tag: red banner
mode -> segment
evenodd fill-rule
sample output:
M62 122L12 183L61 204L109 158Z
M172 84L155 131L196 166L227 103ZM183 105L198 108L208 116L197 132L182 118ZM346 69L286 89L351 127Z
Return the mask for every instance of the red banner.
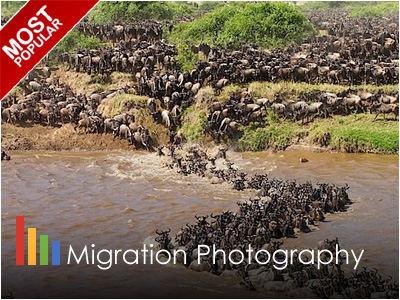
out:
M0 84L0 100L29 73L40 61L97 3L99 0L71 1L61 0L29 0L21 9L0 31L0 67L1 71Z

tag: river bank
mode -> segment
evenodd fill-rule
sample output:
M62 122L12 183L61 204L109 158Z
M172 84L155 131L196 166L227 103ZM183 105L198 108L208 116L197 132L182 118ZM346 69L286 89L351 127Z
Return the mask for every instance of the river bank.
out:
M289 150L293 151L304 150L311 152L373 153L398 154L399 144L398 122L380 120L376 122L372 122L373 115L353 115L355 116L337 117L330 119L319 119L310 124L302 125L289 121L277 121L265 127L254 127L248 126L241 137L235 141L228 141L226 146L236 151L260 151L265 150L276 151ZM1 134L2 150L67 151L75 151L79 150L92 151L127 150L135 149L126 141L115 138L110 134L77 134L72 124L66 124L59 127L48 127L37 124L24 127L2 123ZM196 130L200 131L194 121L187 141L198 143L205 148L213 148L219 145L200 134L194 138ZM158 146L166 143L166 134L153 131L153 138Z
M105 135L101 134L77 134L72 124L66 124L59 128L55 127L48 127L36 124L28 127L21 127L3 123L1 126L1 140L2 150L6 151L15 150L55 151L95 151L126 150L133 148L124 140L116 139L110 134Z
M236 84L228 85L219 91L209 86L201 87L194 99L194 103L180 112L180 121L174 131L180 131L188 142L199 144L205 148L219 146L223 144L236 151L280 151L288 149L306 149L313 152L375 153L398 154L399 144L399 124L392 114L386 116L386 121L381 114L374 123L375 114L370 114L367 108L365 113L353 113L345 115L333 115L327 118L315 116L305 123L284 118L270 109L265 110L259 119L246 125L240 125L234 135L224 138L221 144L217 144L213 137L204 133L205 127L208 123L209 107L216 102L224 104L236 93L247 92L257 98L273 99L278 93L287 99L301 101L307 95L320 92L343 93L350 89L357 93L363 93L395 95L398 91L398 85L359 85L351 86L327 84L312 84L287 81L275 82L255 82L243 85ZM113 72L106 81L102 76L68 71L64 65L58 65L51 76L68 85L77 94L93 95L105 93L106 97L101 100L97 108L97 113L103 118L113 118L120 114L127 113L135 116L136 122L149 130L153 146L167 145L169 138L169 130L162 121L156 122L146 105L149 97L138 95L132 85L131 75L127 73ZM52 151L69 150L121 150L132 149L125 140L114 139L111 135L77 135L72 123L64 125L60 121L53 127L38 124L30 122L19 125L2 124L2 150L48 150ZM19 99L24 97L24 91L19 86L12 91Z

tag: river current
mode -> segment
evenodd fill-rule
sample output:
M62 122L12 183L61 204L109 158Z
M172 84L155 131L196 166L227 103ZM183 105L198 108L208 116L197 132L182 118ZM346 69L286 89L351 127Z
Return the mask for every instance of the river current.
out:
M139 265L117 264L104 272L94 265L67 265L68 245L81 250L84 245L95 244L96 249L142 249L143 241L157 229L163 230L169 228L175 233L188 222L194 223L194 214L205 214L221 212L228 209L236 210L236 202L254 196L253 191L235 192L227 183L213 185L206 179L192 175L185 177L163 166L162 160L155 153L131 152L10 152L13 160L2 163L2 204L1 208L2 232L2 295L10 291L17 298L71 298L102 298L125 297L136 298L225 297L242 298L275 296L262 291L251 292L240 286L238 278L224 278L205 273L197 273L179 266ZM342 248L365 250L360 266L375 267L384 275L398 279L399 267L398 255L399 235L399 157L369 154L345 154L294 152L278 153L228 153L228 157L242 170L250 174L267 172L270 176L300 181L325 182L350 186L349 194L353 203L345 213L326 214L326 222L322 223L311 233L301 234L297 239L284 239L284 248L314 248L321 239L338 237ZM61 266L15 266L15 217L19 215L25 216L25 235L28 227L36 227L38 234L47 234L50 240L61 240ZM299 163L299 158L305 156L309 163ZM25 255L28 245L25 241Z

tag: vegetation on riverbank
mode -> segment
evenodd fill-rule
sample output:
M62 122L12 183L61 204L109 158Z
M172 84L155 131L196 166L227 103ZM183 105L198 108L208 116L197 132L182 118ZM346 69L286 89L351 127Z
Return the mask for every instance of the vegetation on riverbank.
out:
M248 91L254 94L255 97L267 98L272 100L275 94L279 94L286 98L294 100L305 94L312 92L322 91L334 93L339 93L347 91L351 89L355 91L364 91L372 93L383 93L392 95L398 92L398 85L383 85L379 86L368 84L350 86L329 84L311 84L300 82L283 81L275 83L267 82L253 82L248 85ZM224 88L230 90L238 90L240 87L236 85L232 85ZM226 96L230 94L224 91L220 94Z
M259 151L271 149L275 151L284 150L290 146L299 145L317 146L320 150L353 153L376 153L399 154L399 123L391 116L385 121L382 115L373 123L374 115L368 114L357 114L346 116L334 116L328 119L318 118L307 124L301 125L301 122L280 119L270 110L265 119L239 128L239 133L224 143L238 151ZM206 122L206 115L204 110L199 110L192 106L186 110L185 115L182 119L181 131L189 141L196 142L204 146L214 145L210 138L203 134L203 126Z
M384 121L383 117L372 123L374 115L366 114L359 114L347 116L334 116L328 119L316 119L312 122L303 126L300 123L287 120L280 120L269 116L263 124L252 124L243 128L243 135L239 137L237 141L231 141L232 145L240 151L259 151L268 149L279 150L283 150L292 145L300 144L313 145L320 147L325 147L334 151L351 153L356 152L363 152L386 153L397 154L399 147L399 133L398 122L392 120Z
M303 125L299 122L278 118L271 110L264 119L246 126L241 126L239 134L224 142L237 151L283 150L294 145L302 145L315 146L324 151L389 153L398 154L399 144L399 124L391 114L385 122L382 115L373 123L374 114L357 114L345 116L335 116L326 119L318 118L307 124ZM87 135L81 136L77 139L72 139L73 143L70 147L60 139L48 139L52 135L47 128L39 125L24 127L2 124L3 128L2 138L4 149L19 149L18 145L27 150L65 150L83 147L85 143L80 140L87 136L89 149L99 149L92 145L95 141L97 135ZM214 101L226 101L232 93L240 91L245 87L237 85L229 85L223 89L218 96L211 87L202 87L196 97L196 103L191 106L184 111L181 118L182 122L178 129L182 132L188 141L198 143L204 146L215 146L215 143L210 136L204 135L203 128L207 123L208 106ZM119 113L128 112L135 114L138 122L148 128L155 145L162 145L168 143L168 130L164 125L155 123L146 108L146 102L148 97L130 94L117 94L112 97L104 99L97 110L105 117L112 117ZM256 97L265 97L271 99L277 93L294 100L311 91L327 91L336 93L349 90L347 86L325 84L321 85L287 82L272 83L266 82L253 82L246 87ZM110 82L105 84L97 83L92 76L82 73L70 73L61 68L54 73L61 78L59 80L68 84L78 93L90 93L122 88L132 80L127 74L115 72L111 74ZM355 90L362 90L374 93L381 92L392 94L398 92L398 86L381 86L363 85L351 87ZM73 130L68 124L66 129L62 129L72 138ZM119 148L109 145L108 139L100 142L113 150ZM39 132L41 128L48 133L43 139L39 138ZM44 141L46 146L39 146Z
M191 51L191 45L204 42L217 46L236 48L242 43L254 43L268 47L282 46L296 41L315 32L312 26L295 6L285 3L219 3L199 4L164 2L101 2L89 18L92 22L112 22L111 16L119 21L127 20L132 21L149 18L167 20L179 17L197 15L202 5L203 12L211 11L195 21L178 25L168 37L170 41L176 43L179 54L175 58L181 70L190 71L201 57ZM362 114L346 116L336 116L326 119L318 118L305 125L292 121L280 119L270 110L265 118L256 123L240 127L240 133L225 142L239 151L249 150L256 151L268 149L281 150L296 144L316 145L337 151L350 152L369 152L398 153L399 139L398 122L390 120L384 122L382 115L376 122L372 122L373 115ZM232 93L240 91L245 88L257 98L261 97L271 99L277 94L291 100L301 99L306 93L320 91L337 93L349 90L348 86L326 84L314 85L304 83L282 82L276 83L254 82L248 85L228 85L217 96L211 87L202 88L196 98L197 103L184 111L181 119L183 124L178 128L188 140L206 145L214 145L212 138L204 135L203 128L207 123L208 105L214 101L227 101ZM131 88L128 95L116 93L113 97L104 99L99 108L104 117L112 117L123 112L130 112L136 115L138 121L150 130L152 138L160 144L165 144L168 140L168 130L163 124L156 124L146 108L147 96L136 96ZM121 89L128 89L133 86L131 74L115 72L108 77L100 75L88 75L84 73L68 72L61 66L53 74L59 77L60 81L69 85L76 94L82 93L89 95L94 92L115 91ZM74 52L80 48L99 48L103 46L99 39L84 36L81 32L72 31L62 40L52 53ZM349 2L345 4L329 2L321 2L314 4L307 3L302 6L303 11L309 5L321 6L321 8L336 7L352 8L351 13L363 15L368 13L359 11L372 9L375 13L398 10L398 3L392 2L370 3L366 6ZM362 85L350 87L355 90L363 90L374 93L395 94L398 90L398 86L386 85L380 86ZM6 13L23 5L23 0L8 5ZM14 93L21 94L22 90L16 87Z
M267 48L271 48L283 46L299 41L315 32L313 26L302 13L297 10L294 6L279 2L265 2L259 3L237 2L233 2L218 8L196 20L177 25L168 37L169 40L177 44L198 44L202 42L212 45L233 48L237 48L242 44L256 44Z
M357 114L345 116L335 116L326 119L318 118L307 124L301 125L301 122L295 122L278 118L274 112L269 110L266 117L262 120L239 128L239 133L225 142L231 147L239 151L283 150L290 146L302 144L323 147L320 149L342 152L366 152L399 154L399 122L393 120L393 115L388 116L386 122L381 115L374 123L374 115L368 114ZM182 120L181 130L188 140L205 145L212 143L211 138L203 134L203 127L206 123L207 107L206 103L210 103L210 99L204 102L204 98L212 99L223 102L228 100L230 94L240 91L244 88L238 85L229 85L217 96L208 88L206 93L197 99L198 103L187 109ZM277 83L261 82L252 82L246 89L257 97L264 97L272 100L277 92L286 98L295 100L307 93L315 91L326 91L336 93L347 91L349 87L345 86L325 84L319 85L313 85L304 83L282 82ZM381 86L362 85L350 87L356 91L361 90L373 93L383 92L389 94L395 94L398 90L398 86L392 85Z

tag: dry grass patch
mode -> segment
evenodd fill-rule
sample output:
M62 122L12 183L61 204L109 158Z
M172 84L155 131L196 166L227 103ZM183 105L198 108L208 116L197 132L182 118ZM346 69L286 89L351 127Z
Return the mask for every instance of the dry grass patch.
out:
M196 103L196 107L202 107L207 106L212 103L216 100L215 93L214 89L212 88L213 87L207 86L200 89L195 97Z
M125 87L133 83L131 74L128 73L116 72L111 73L110 77L103 75L95 74L89 75L85 73L78 73L72 70L67 71L67 66L61 65L58 70L53 72L52 75L59 77L59 81L62 83L68 84L76 94L83 94L90 95L95 92L100 92L110 90L117 90Z
M346 91L350 88L354 90L361 90L373 93L377 93L382 92L388 94L395 94L398 90L398 85L384 85L380 86L370 85L357 85L351 86L327 84L323 84L315 85L317 84L298 83L286 81L274 83L270 82L253 82L248 85L248 91L253 92L256 97L261 97L270 99L274 99L274 94L279 94L284 97L292 98L293 100L298 98L303 94L315 91L323 91L335 93L338 93Z
M129 94L120 94L113 97L103 99L97 110L103 117L107 118L111 118L123 112L137 114L138 111L146 107L146 104L148 97Z

